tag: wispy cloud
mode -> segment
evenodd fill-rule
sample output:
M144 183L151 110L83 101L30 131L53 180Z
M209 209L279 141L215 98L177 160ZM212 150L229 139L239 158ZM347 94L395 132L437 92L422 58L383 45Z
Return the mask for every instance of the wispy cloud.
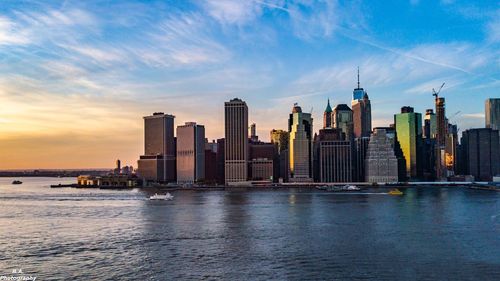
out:
M466 113L462 115L463 117L468 118L472 118L483 119L485 118L485 114L483 113Z

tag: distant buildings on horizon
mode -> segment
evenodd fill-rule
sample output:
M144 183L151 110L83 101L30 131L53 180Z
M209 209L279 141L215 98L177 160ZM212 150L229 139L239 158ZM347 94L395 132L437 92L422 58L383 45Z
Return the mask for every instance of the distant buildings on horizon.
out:
M400 113L394 114L394 123L386 127L372 128L371 103L367 93L360 85L358 69L358 84L353 91L352 108L345 104L339 104L332 108L328 99L323 116L323 126L316 135L313 129L313 119L310 113L305 113L298 104L294 104L288 119L288 129L271 129L269 143L260 141L256 133L256 123L249 126L248 107L245 101L236 98L224 103L224 138L210 142L206 139L204 126L191 121L176 127L177 133L174 137L174 115L159 113L144 117L144 154L139 157L137 175L148 182L190 184L197 183L234 185L271 182L368 182L437 181L456 180L469 175L480 181L491 181L494 176L500 174L500 98L493 98L485 101L485 128L469 129L463 132L459 143L457 126L449 123L445 113L445 99L435 94L435 109L427 109L424 116L409 106L403 106Z

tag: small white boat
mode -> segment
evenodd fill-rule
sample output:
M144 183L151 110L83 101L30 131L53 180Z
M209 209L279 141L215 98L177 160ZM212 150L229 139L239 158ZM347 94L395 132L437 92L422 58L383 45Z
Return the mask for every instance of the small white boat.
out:
M362 189L354 185L347 185L343 187L344 190L351 191L358 191Z
M155 193L154 195L150 196L149 200L173 200L174 196L167 192L166 194L161 194Z

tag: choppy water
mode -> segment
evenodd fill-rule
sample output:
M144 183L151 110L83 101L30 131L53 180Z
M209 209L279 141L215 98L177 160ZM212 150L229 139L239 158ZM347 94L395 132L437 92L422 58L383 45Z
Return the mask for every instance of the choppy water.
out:
M269 190L196 192L192 191L172 192L175 197L173 201L147 201L149 193L137 190L119 191L88 189L49 189L48 184L71 182L75 179L39 178L23 178L23 185L11 185L12 178L0 178L0 276L11 273L12 269L21 268L25 274L37 276L39 280L96 280L113 279L164 280L187 279L265 280L272 279L307 280L311 279L346 280L500 280L500 193L468 190L460 188L429 188L407 189L403 197L375 194L337 194L311 190ZM383 192L375 189L369 192Z

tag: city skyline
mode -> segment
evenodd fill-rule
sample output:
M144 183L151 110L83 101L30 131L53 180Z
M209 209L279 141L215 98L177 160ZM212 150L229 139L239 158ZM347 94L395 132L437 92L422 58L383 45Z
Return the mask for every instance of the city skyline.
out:
M370 96L374 128L388 126L401 107L410 106L423 115L426 109L435 108L431 90L446 82L441 95L446 98L446 110L448 118L460 111L453 121L461 130L484 127L484 101L498 96L499 77L500 7L493 1L480 3L447 1L431 4L418 1L373 6L369 3L262 1L221 1L151 2L130 1L100 5L96 2L56 4L12 1L4 3L0 9L0 54L2 58L0 69L0 169L57 168L94 168L111 167L117 158L124 164L136 166L144 146L142 117L158 111L176 115L175 126L193 121L205 125L207 139L224 137L224 102L237 96L248 103L249 124L256 123L258 137L268 142L270 129L286 129L289 111L296 101L307 114L313 109L314 131L320 130L323 111L328 98L333 108L338 104L350 104L353 90L357 85L356 69L360 66L360 83ZM408 22L402 19L426 15L425 20ZM381 17L392 10L394 18Z

